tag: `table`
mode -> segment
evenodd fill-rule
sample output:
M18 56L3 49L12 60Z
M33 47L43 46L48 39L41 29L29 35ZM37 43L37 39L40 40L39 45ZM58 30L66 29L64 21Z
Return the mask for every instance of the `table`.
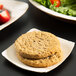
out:
M32 28L36 28L41 30L50 32L56 35L65 39L70 40L76 42L76 32L75 34L76 29L76 27L75 29L76 24L64 22L65 21L61 21L53 17L46 14L47 13L42 12L30 4L28 0L21 0L19 1L24 1L28 3L29 4L29 8L27 12L19 19L15 22L6 28L1 31L0 32L0 53L4 50L8 48L11 44L13 44L16 39L22 34L26 32ZM0 54L0 76L52 76L50 75L55 76L76 76L76 46L75 46L72 53L71 54L66 60L65 62L58 67L52 71L48 73L45 73L41 74L32 72L25 70L22 69L17 67L8 61Z

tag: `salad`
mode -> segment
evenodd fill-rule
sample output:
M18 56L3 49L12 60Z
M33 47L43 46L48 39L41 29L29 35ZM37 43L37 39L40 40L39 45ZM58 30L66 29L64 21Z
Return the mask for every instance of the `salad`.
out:
M63 14L76 17L76 0L33 0L44 6L50 9Z

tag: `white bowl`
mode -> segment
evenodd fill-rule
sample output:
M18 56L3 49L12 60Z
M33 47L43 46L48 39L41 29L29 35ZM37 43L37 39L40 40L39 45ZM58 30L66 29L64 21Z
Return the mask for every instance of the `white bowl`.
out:
M9 61L15 65L23 69L35 72L44 73L45 71L45 73L50 71L54 69L64 62L66 59L71 53L74 47L75 43L64 39L58 37L59 41L60 41L61 47L63 54L63 59L62 59L60 63L59 61L59 63L49 67L43 68L36 68L28 66L24 64L20 61L18 59L16 55L16 51L14 45L13 43L9 48L8 48L2 52L2 56L3 56ZM32 29L28 32L36 31L40 31L37 29ZM11 68L12 68L12 67L11 66Z
M10 11L10 13L11 19L7 22L1 25L0 26L0 30L1 30L8 26L12 23L14 22L19 18L26 12L28 8L28 4L24 2L11 0L0 0L0 4L3 4L6 9Z
M50 15L54 16L63 20L71 21L76 22L76 17L66 15L59 13L47 8L40 4L32 0L29 0L29 2L37 8L46 13Z

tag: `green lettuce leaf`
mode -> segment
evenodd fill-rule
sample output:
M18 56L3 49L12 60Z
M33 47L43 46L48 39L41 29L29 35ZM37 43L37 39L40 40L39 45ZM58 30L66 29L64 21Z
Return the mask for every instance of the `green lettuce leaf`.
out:
M43 5L43 6L47 6L47 0L33 0L35 1Z
M59 0L61 1L61 5L64 6L76 4L76 0Z

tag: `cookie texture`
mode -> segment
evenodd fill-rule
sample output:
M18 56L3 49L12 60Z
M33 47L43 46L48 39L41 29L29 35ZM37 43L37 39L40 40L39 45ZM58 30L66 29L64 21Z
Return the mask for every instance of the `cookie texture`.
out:
M34 32L29 32L20 36L15 42L15 46L16 50L19 54L21 56L23 56L21 57L22 59L21 60L23 59L23 63L24 62L27 61L27 65L29 62L34 62L32 61L28 61L30 60L24 59L22 58L22 57L26 58L33 59L38 59L45 58L49 56L54 55L58 50L58 52L62 51L60 49L60 43L56 36L50 33L42 31L32 31ZM48 59L42 59L46 61L48 61L46 60ZM52 56L54 57L56 56ZM49 59L48 60L50 62Z
M29 59L22 57L18 52L17 55L18 59L25 64L29 66L41 68L48 67L53 65L56 64L62 60L62 53L56 52L55 54L45 58L39 59L35 60L37 59Z

